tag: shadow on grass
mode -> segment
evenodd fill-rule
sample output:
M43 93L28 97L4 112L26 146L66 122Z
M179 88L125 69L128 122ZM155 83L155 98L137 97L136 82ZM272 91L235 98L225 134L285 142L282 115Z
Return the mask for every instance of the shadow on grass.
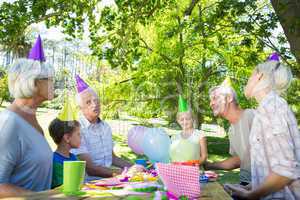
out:
M218 178L218 182L222 184L227 183L239 183L239 170L228 171L222 170L216 170L216 174L217 172L219 176Z
M229 150L229 139L226 137L213 137L209 136L207 137L208 151L208 160L212 162L224 160L230 157ZM222 183L239 183L239 171L237 168L237 170L227 171L223 170L219 170L215 171L219 174L218 182Z
M209 156L215 156L224 157L224 159L229 157L231 155L228 153L229 149L229 141L227 137L215 137L210 136L206 137L207 141L207 145L208 151ZM210 160L210 157L209 158Z

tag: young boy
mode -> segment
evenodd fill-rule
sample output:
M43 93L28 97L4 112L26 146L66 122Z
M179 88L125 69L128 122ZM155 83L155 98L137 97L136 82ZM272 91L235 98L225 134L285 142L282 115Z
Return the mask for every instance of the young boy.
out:
M172 143L170 149L170 156L172 162L182 162L193 161L197 160L200 165L206 162L207 156L207 145L205 136L198 130L193 127L194 120L193 119L192 113L188 108L187 101L180 96L179 99L179 110L177 116L177 121L179 125L180 125L182 129L181 133L177 134L172 137Z
M79 122L75 120L69 121L63 121L57 118L50 123L49 127L49 131L50 135L54 141L57 145L57 148L53 156L53 167L52 184L51 188L54 188L63 184L63 162L66 161L74 161L78 160L76 156L74 154L70 153L70 149L73 148L78 148L80 145L80 126Z

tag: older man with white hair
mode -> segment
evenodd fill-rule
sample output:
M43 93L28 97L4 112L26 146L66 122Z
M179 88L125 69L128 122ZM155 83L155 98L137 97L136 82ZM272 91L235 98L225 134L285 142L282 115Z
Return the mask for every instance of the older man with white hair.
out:
M100 177L111 177L121 172L121 169L111 169L111 165L122 168L125 167L130 167L132 164L116 156L113 151L113 147L112 132L111 127L104 121L99 118L100 112L100 101L98 95L77 75L76 77L78 94L77 96L78 104L81 110L82 115L79 120L81 127L81 146L77 149L73 149L72 152L78 156L82 160L86 160L86 168L88 176L86 180L96 179Z
M234 90L230 86L221 84L223 85L215 87L210 90L210 105L212 109L215 116L219 116L229 121L231 125L229 131L229 137L230 145L229 152L232 156L225 160L218 162L211 163L207 162L205 166L207 170L208 169L213 169L232 170L240 167L240 185L248 185L251 181L251 167L249 141L249 136L254 115L253 110L249 109L242 109L238 104L236 94Z

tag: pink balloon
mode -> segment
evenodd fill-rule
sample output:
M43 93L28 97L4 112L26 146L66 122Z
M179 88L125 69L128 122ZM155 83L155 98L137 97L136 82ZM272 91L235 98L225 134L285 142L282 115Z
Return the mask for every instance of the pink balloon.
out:
M127 140L128 145L133 151L134 152L138 154L143 155L144 153L142 146L145 133L147 129L147 127L141 126L135 126L128 131Z

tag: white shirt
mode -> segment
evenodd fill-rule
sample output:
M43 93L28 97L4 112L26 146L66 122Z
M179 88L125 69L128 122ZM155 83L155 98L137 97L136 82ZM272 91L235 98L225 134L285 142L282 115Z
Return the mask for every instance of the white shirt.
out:
M256 111L250 135L251 157L252 181L252 185L254 189L262 185L262 184L271 171L279 175L295 180L300 178L300 136L295 116L288 106L287 102L276 93L272 91L262 100ZM286 187L279 191L271 194L262 199L296 199L300 199L300 181L294 183L288 188Z
M251 181L251 170L250 151L249 138L253 120L254 116L254 113L252 109L245 109L242 114L239 120L239 121L234 124L231 124L230 128L229 129L229 136L230 146L229 153L233 156L237 156L239 157L241 161L240 170L240 181L250 183Z
M191 160L199 160L200 158L200 139L206 136L200 131L196 129L194 129L193 133L187 138L182 137L182 133L172 136L171 140L172 142L170 148L170 156L172 161L175 162L183 162Z
M72 149L72 153L76 155L83 154L88 154L91 158L94 165L98 166L111 167L112 163L112 155L113 147L112 132L111 127L104 121L99 119L98 123L93 124L89 122L86 118L82 116L79 121L81 126L81 143L79 149Z

